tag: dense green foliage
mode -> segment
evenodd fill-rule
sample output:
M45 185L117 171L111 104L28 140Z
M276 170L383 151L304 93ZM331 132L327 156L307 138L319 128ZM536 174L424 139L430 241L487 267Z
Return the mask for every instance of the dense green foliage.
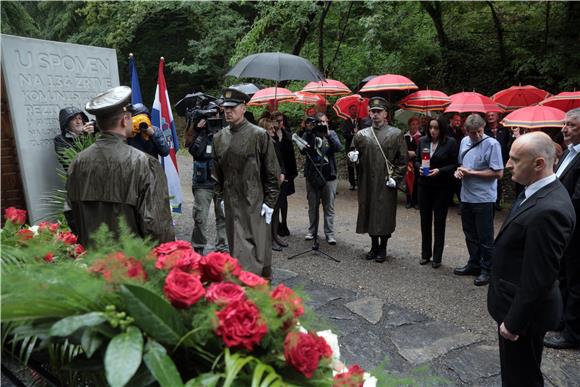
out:
M225 85L236 83L236 79L223 77L227 70L241 58L252 53L268 51L291 52L308 58L331 78L340 80L353 87L363 78L371 74L398 73L408 76L421 88L440 89L448 93L473 89L488 95L513 84L533 84L554 93L580 86L580 31L575 24L580 16L580 4L576 2L340 2L319 1L237 2L176 2L154 1L110 2L17 2L3 1L2 6L2 33L116 48L118 54L121 83L128 84L127 54L135 52L146 105L153 101L159 56L164 56L167 62L166 77L172 98L176 100L186 93L200 90L216 94Z

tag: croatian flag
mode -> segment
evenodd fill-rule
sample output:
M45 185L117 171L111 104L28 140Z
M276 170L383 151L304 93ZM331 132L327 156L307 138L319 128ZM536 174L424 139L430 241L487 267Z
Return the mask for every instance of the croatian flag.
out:
M159 127L163 132L170 147L170 152L168 156L162 158L161 163L165 171L167 179L171 205L173 212L181 213L182 197L176 157L176 153L179 148L179 144L172 113L170 107L170 103L164 76L164 58L161 56L158 72L158 81L156 89L155 98L151 114L151 121L153 125Z
M134 56L131 52L129 55L129 68L131 83L132 94L131 97L131 104L143 103L139 80L136 65L136 61Z

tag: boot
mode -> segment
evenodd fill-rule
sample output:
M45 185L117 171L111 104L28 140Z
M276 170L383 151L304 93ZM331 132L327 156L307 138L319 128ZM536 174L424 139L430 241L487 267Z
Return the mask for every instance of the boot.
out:
M387 256L386 251L386 247L388 238L383 236L381 239L377 252L375 256L375 262L381 263L386 261Z
M378 251L379 245L379 238L376 236L371 236L372 244L371 250L368 252L365 258L368 260L374 260Z

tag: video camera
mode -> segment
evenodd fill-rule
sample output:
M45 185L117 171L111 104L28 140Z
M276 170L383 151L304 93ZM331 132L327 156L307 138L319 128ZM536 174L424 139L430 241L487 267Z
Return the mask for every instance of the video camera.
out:
M308 117L305 121L305 126L307 131L311 131L318 137L326 137L328 134L328 127L325 125L319 120L313 117ZM309 128L312 127L311 129Z
M201 92L188 94L174 105L178 115L186 118L189 125L202 119L206 119L208 131L209 130L214 133L223 128L223 120L219 115L220 111L219 107L221 100Z

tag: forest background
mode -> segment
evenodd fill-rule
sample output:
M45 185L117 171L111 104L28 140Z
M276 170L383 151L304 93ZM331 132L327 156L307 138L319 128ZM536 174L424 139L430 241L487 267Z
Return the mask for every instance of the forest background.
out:
M165 75L173 104L188 93L199 90L219 97L222 87L246 81L224 76L226 72L242 58L253 53L273 51L287 52L307 58L329 78L340 80L353 89L364 77L388 73L401 74L410 78L422 89L438 89L450 94L461 91L477 91L488 96L511 85L532 84L553 93L576 90L580 84L580 2L535 1L531 2L466 2L294 1L261 2L243 1L204 2L184 1L69 1L23 2L1 1L1 32L20 36L115 48L117 52L121 84L130 84L127 58L130 51L135 54L145 104L150 106L153 101L160 55L166 59ZM298 91L304 83L295 82L289 86ZM269 81L255 80L261 86L273 86ZM295 106L295 113L301 112L302 107Z

